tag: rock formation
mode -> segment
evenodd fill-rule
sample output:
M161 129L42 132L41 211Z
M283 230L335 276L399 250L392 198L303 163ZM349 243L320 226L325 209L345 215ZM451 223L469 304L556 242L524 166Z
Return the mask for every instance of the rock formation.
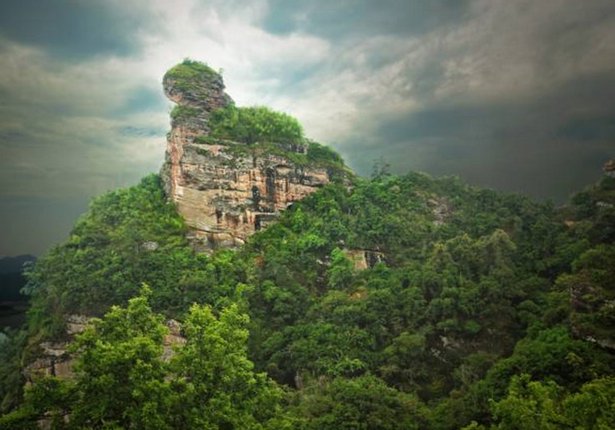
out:
M74 375L72 370L75 358L75 355L69 352L69 346L73 341L75 336L83 332L86 328L90 320L87 316L74 314L66 316L66 341L53 343L51 342L44 342L40 344L40 353L37 359L24 368L23 373L26 380L26 384L29 385L34 381L39 378L47 376L54 376L60 379L72 379Z
M166 160L161 173L168 198L176 204L179 212L191 229L190 236L197 250L208 251L218 248L239 246L245 242L246 238L278 217L280 212L296 201L314 192L318 188L330 182L331 178L327 169L321 166L299 163L292 160L295 155L302 155L306 160L309 143L279 146L276 151L268 151L262 146L212 138L209 120L214 110L226 107L233 103L231 99L225 92L222 77L204 64L186 61L167 72L163 80L164 92L168 98L177 104L172 113L172 127L167 140Z
M75 375L73 371L73 367L76 357L74 353L69 352L69 347L74 341L76 336L84 332L91 320L91 317L76 314L66 316L66 333L62 342L43 342L39 344L38 358L23 369L23 374L26 380L26 386L30 386L35 381L43 377L52 376L66 380L74 379ZM171 319L164 322L169 331L163 338L163 361L169 362L175 354L175 347L185 345L186 341L185 337L181 334L181 325L178 321Z
M386 263L386 259L385 254L381 252L376 250L358 249L346 249L344 251L347 257L354 265L354 270L360 271L372 268L379 263Z

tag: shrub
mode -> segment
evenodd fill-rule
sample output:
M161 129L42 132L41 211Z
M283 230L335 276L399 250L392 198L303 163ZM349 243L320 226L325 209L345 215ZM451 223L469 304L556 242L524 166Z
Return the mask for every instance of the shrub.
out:
M284 113L274 111L266 106L242 107L231 106L214 111L210 118L210 124L212 131L212 136L227 139L243 142L249 144L270 142L283 143L296 143L303 140L303 129L299 122L293 117Z

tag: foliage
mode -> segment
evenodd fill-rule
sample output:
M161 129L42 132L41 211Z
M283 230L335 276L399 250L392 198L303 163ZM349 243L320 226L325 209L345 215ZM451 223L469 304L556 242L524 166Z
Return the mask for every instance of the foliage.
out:
M281 112L277 112L265 106L243 107L237 107L231 104L227 107L218 109L212 112L209 123L213 137L232 140L249 144L273 142L280 143L300 143L303 139L303 129L299 122L293 117Z
M372 375L367 375L352 379L342 378L337 378L328 383L317 383L307 388L296 413L305 419L305 424L300 428L319 430L356 429L360 430L419 429L423 411L422 405L415 396L409 395L388 387L383 381Z
M15 330L10 330L4 339L0 338L0 413L5 413L15 408L21 399L24 382L21 372L21 365L20 354L26 342L26 337L24 332L19 332Z
M249 320L235 305L222 311L219 318L215 318L210 307L192 306L186 319L185 327L186 345L178 347L171 364L163 359L164 337L168 330L163 324L163 317L153 312L148 302L151 290L145 286L138 297L130 299L126 308L115 306L100 320L95 320L71 347L72 352L80 352L75 365L76 380L69 382L47 377L39 381L27 391L24 403L19 410L0 419L0 428L11 428L43 418L51 420L52 428L81 429L128 429L223 428L246 429L284 428L287 421L280 408L281 390L263 374L254 374L252 363L247 359L245 345L248 333L243 327Z
M186 229L172 206L165 202L159 179L151 175L134 188L112 192L94 201L65 244L56 247L27 274L33 302L27 332L17 336L0 371L7 411L19 403L19 382L8 377L10 370L32 360L36 345L45 338L61 339L66 313L107 314L81 337L80 377L71 385L52 381L38 387L56 401L40 405L30 399L1 422L28 423L44 409L57 418L68 410L78 423L113 422L138 428L362 428L477 429L552 428L605 429L613 426L612 407L615 356L609 346L615 337L613 313L615 252L609 219L613 187L607 180L584 191L562 210L524 198L471 187L454 178L434 179L418 172L399 177L381 171L371 180L357 179L351 188L336 182L293 205L276 224L255 235L239 250L218 252L211 256L195 255L185 239ZM164 333L160 315L181 319L187 342L170 363L161 362L161 337ZM295 153L297 162L344 166L335 154L311 142L307 154ZM254 151L287 151L274 141L248 145L219 140L207 142ZM368 269L358 271L348 255L372 255ZM144 281L152 287L148 297L133 298ZM155 251L141 245L155 241Z
M615 380L611 378L598 379L584 385L578 393L568 393L560 386L552 381L541 382L532 380L526 373L513 378L509 387L507 397L498 402L492 402L491 409L495 423L490 428L494 430L523 430L527 429L548 430L558 430L564 428L595 430L611 429L615 427ZM478 427L474 424L463 428L467 430Z
M198 115L198 109L192 108L185 106L179 105L175 105L170 114L171 119L175 121L182 119L186 119Z
M257 429L274 423L281 415L279 403L283 394L265 374L253 374L253 364L246 357L247 326L248 316L241 313L236 305L224 309L217 320L210 307L193 305L183 327L188 341L179 351L172 364L172 369L179 379L176 383L182 410L191 411L182 419L177 421L177 427L196 428L216 428Z
M183 91L187 91L196 89L196 82L205 78L211 79L220 75L207 65L207 64L189 59L184 59L181 63L168 70L164 76L163 81L172 80L175 87L176 88Z

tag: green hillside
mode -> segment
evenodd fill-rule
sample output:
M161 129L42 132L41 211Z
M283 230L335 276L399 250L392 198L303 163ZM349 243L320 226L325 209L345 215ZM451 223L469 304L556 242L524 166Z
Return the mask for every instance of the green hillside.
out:
M53 428L362 429L606 429L615 427L615 261L614 228L615 180L609 177L575 196L563 210L522 197L471 187L454 178L435 179L418 172L399 177L381 174L371 180L357 179L353 186L331 184L285 211L280 222L253 236L246 246L209 255L195 254L186 239L186 227L164 196L158 176L149 176L132 188L115 191L94 200L65 243L55 247L28 273L31 302L27 328L2 344L0 378L3 413L0 429L31 428L41 416L51 417ZM102 317L75 342L77 378L69 382L50 377L25 390L19 369L36 359L42 341L62 341L68 314L84 314ZM180 320L186 343L170 361L163 360L164 319ZM373 260L361 266L361 255L371 255Z

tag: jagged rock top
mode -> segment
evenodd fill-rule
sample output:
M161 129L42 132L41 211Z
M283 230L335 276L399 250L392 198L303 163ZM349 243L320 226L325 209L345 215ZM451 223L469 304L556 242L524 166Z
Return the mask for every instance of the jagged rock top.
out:
M275 221L281 212L294 202L303 198L345 173L343 161L338 154L326 147L304 139L302 126L294 117L263 107L237 107L225 92L222 77L207 65L189 59L167 71L163 79L163 89L168 98L177 104L171 113L171 130L167 138L166 162L161 173L167 196L173 202L191 230L189 236L196 249L205 251L242 245L250 235Z
M165 94L168 98L180 106L197 109L208 113L218 108L227 106L233 102L231 98L224 92L225 86L221 75L205 64L190 60L184 60L183 62L170 69L165 75L163 79L163 86Z

